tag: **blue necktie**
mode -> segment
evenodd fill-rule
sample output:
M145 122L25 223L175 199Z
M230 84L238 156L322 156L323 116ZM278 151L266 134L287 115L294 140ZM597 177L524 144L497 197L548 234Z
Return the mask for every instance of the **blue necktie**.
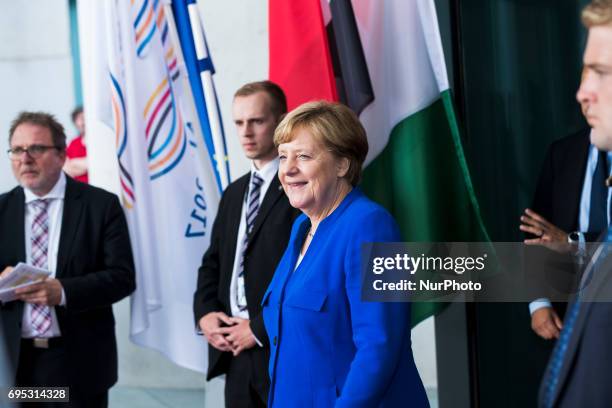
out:
M594 232L599 233L606 230L608 223L608 211L607 207L608 189L605 184L606 179L608 175L607 154L606 152L599 151L596 168L592 178L589 218L589 232Z
M249 238L253 228L255 219L258 213L260 205L260 197L261 187L263 183L263 179L255 172L253 172L251 178L250 187L246 202L246 228L243 240L238 273L236 292L236 303L240 311L244 311L247 310L247 304L244 277L244 258L247 248Z
M586 285L601 266L603 262L609 255L611 250L609 245L603 245L601 253L593 266L587 273L588 273L580 283L581 286L577 292L574 302L566 315L563 328L551 356L544 382L545 386L543 401L546 408L552 408L561 370L565 362L565 356L568 346L581 306L581 292ZM612 229L608 228L604 242L608 243L612 241Z

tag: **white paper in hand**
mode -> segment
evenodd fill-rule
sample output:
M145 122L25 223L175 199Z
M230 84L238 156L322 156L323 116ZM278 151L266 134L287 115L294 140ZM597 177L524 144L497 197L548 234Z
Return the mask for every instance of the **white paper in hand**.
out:
M15 289L28 286L38 282L51 275L50 271L28 265L24 263L19 263L14 269L5 276L0 279L0 301L4 303L16 300Z

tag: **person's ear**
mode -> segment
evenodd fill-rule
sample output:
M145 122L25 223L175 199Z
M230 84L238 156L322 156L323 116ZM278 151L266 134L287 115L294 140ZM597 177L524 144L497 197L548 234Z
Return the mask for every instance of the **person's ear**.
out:
M341 178L345 177L350 167L350 162L348 158L344 157L341 158L337 160L337 175L340 179Z

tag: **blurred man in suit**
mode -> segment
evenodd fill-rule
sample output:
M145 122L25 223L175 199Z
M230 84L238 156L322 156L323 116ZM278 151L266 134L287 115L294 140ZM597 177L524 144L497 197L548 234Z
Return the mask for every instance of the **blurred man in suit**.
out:
M544 245L561 245L565 243L594 241L605 229L607 222L606 213L607 190L602 180L604 175L599 166L601 159L598 149L590 143L590 129L587 128L552 143L547 152L538 181L532 205L521 217L521 230L526 232L526 243L535 247L526 248L525 259L532 298L529 308L532 329L535 335L528 338L528 348L532 371L525 374L533 387L532 391L535 396L539 382L546 368L549 358L563 325L562 320L566 311L569 295L575 287L575 269L571 260L580 261L579 257L555 253L539 246ZM606 196L603 200L591 199L592 193L602 194L601 189ZM594 184L600 188L592 188Z
M595 241L608 225L607 202L607 190L603 182L609 173L606 153L599 151L590 141L590 129L584 129L576 133L554 142L548 150L538 182L532 206L521 217L520 229L528 234L525 244L542 245L558 243L582 243ZM531 318L531 327L538 336L548 340L558 338L562 325L562 320L566 307L566 303L551 303L545 296L530 302L529 307Z
M244 153L251 162L251 171L228 186L222 197L214 224L210 245L204 256L198 275L198 284L194 299L194 312L196 324L202 331L209 344L209 365L207 380L226 373L225 399L227 407L266 407L269 385L268 370L269 346L261 312L261 301L289 239L292 224L298 213L289 203L277 177L279 162L273 140L274 130L287 111L285 95L279 86L269 81L245 84L235 94L233 104L233 117Z
M583 295L587 292L580 290L569 306L564 323L541 385L539 403L540 407L607 407L612 405L612 389L609 385L609 379L612 374L612 326L610 318L612 314L612 303L598 303L585 301L593 299ZM599 150L612 151L612 0L594 0L583 10L582 19L589 32L583 60L584 70L582 81L576 97L584 107L585 116L592 129L591 141ZM580 286L594 295L610 283L612 271L605 267L596 267L601 263L597 262L595 267L586 270ZM606 254L612 235L609 228L604 237L605 243L600 252Z
M70 386L70 403L61 407L107 407L108 389L117 381L117 354L112 305L135 290L135 276L127 224L117 197L105 191L73 180L62 172L66 156L66 139L63 128L51 115L39 112L23 112L12 123L9 134L9 156L14 174L20 186L0 196L0 268L6 274L20 261L52 272L51 276L43 281L17 290L18 300L4 304L0 308L4 337L14 371L12 375L18 386Z

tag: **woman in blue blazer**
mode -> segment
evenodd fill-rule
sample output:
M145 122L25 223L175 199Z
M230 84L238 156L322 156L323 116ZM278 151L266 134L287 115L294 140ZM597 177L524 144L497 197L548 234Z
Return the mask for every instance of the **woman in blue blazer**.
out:
M412 356L410 334L410 304L404 303L362 302L361 297L360 255L362 243L401 241L397 225L387 211L371 201L357 188L368 147L365 131L354 114L343 105L324 102L314 102L303 105L290 113L281 123L275 132L275 143L279 149L279 178L292 205L304 213L294 223L289 244L263 300L265 325L271 342L271 355L269 367L271 381L269 407L428 407L426 395Z

